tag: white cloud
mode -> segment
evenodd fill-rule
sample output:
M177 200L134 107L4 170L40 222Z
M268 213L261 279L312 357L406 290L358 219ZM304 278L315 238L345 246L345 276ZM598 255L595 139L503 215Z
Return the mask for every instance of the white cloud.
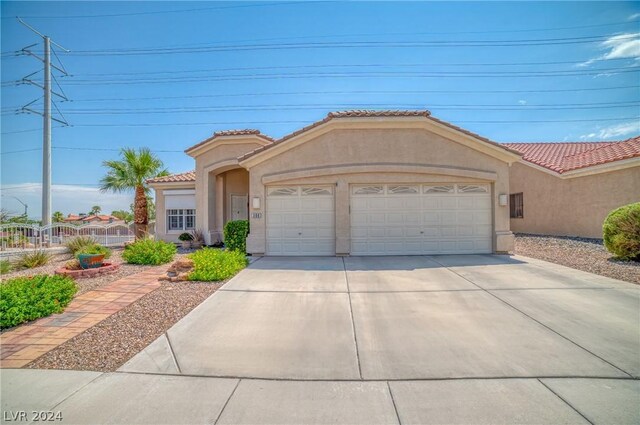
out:
M640 60L640 33L636 32L637 33L628 33L612 36L600 44L600 48L608 50L606 53L582 63L578 64L578 66L583 67L590 65L597 61L617 59L633 59Z
M607 139L621 139L628 136L631 137L640 133L640 121L632 121L624 123L612 125L607 127L602 128L597 131L580 136L581 141L596 138L600 140Z
M98 188L72 185L52 185L52 212L60 210L64 214L86 212L94 205L100 205L103 212L108 213L114 210L128 209L133 200L133 193L116 194L112 193L101 193ZM41 219L41 183L23 183L21 184L6 184L7 189L2 187L0 202L1 207L13 213L21 213L25 210L22 204L11 197L15 196L28 205L29 217Z
M628 17L628 20L634 20L640 18L640 13L636 13L631 15Z
M526 105L527 103L527 101L525 100L518 100L518 104L522 105Z

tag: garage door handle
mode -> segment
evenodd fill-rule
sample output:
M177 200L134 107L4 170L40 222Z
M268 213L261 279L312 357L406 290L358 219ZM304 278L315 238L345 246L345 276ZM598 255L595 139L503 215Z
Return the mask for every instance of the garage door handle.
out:
M424 231L420 231L420 234L424 234Z
M302 232L299 232L298 235L302 235Z

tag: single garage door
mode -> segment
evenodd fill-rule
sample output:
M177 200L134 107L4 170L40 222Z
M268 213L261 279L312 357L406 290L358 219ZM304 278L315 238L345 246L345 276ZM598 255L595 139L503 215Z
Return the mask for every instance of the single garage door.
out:
M267 187L266 219L267 237L267 255L335 255L334 198L334 191L332 186L282 186L282 187Z
M466 184L360 185L351 187L351 255L408 255L457 253L492 253L492 214L490 186L486 184Z

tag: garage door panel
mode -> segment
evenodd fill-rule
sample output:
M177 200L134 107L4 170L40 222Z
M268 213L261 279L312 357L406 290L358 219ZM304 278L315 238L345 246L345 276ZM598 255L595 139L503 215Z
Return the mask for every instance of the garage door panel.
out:
M266 250L266 255L333 255L335 251L335 230L334 225L335 221L333 187L299 187L293 186L287 188L287 193L283 194L282 190L268 189L267 193L266 232L267 239Z
M351 191L351 201L352 255L386 255L456 253L488 253L492 251L492 208L489 186L481 184L475 185L464 184L426 185L421 185L422 189L411 193L392 193L401 186L389 185L381 185L379 190L369 193Z

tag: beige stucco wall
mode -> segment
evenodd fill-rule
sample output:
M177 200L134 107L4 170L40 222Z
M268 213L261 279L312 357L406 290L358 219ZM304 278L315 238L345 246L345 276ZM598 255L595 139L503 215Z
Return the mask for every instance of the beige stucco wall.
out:
M602 223L610 211L622 205L640 201L640 167L636 167L579 177L563 179L520 163L512 164L510 176L511 193L523 192L524 212L524 219L511 219L511 231L525 233L602 238Z
M263 213L261 219L251 219L251 231L247 243L248 252L255 254L264 254L266 245L265 212L265 184L326 183L336 184L335 206L336 210L336 254L349 254L350 248L349 184L358 183L446 182L475 181L492 183L494 204L494 251L505 251L511 249L513 240L509 228L509 212L508 207L498 205L498 194L509 194L509 165L503 161L422 129L336 129L273 157L250 168L250 198L259 197L261 201L261 210L250 209L250 213ZM322 175L324 167L330 167L329 175ZM297 172L294 178L281 173ZM394 167L405 172L393 172Z
M165 190L179 190L183 189L192 190L194 189L194 183L171 183L169 184L158 185L156 184L151 186L155 191L155 205L156 209L155 230L155 237L162 240L174 242L178 242L178 237L181 232L176 232L168 233L166 229L166 217L165 194Z
M263 145L249 138L236 137L232 139L225 140L220 143L212 143L211 148L195 156L196 164L196 180L195 184L196 196L196 227L208 231L207 238L207 243L212 243L210 232L220 232L220 221L216 219L215 211L220 211L220 202L223 197L216 193L216 186L220 190L220 182L216 185L216 176L229 170L238 167L237 162L238 157Z
M249 172L245 169L234 169L223 174L224 182L224 206L223 210L224 223L228 222L230 218L231 195L248 195L249 187Z

